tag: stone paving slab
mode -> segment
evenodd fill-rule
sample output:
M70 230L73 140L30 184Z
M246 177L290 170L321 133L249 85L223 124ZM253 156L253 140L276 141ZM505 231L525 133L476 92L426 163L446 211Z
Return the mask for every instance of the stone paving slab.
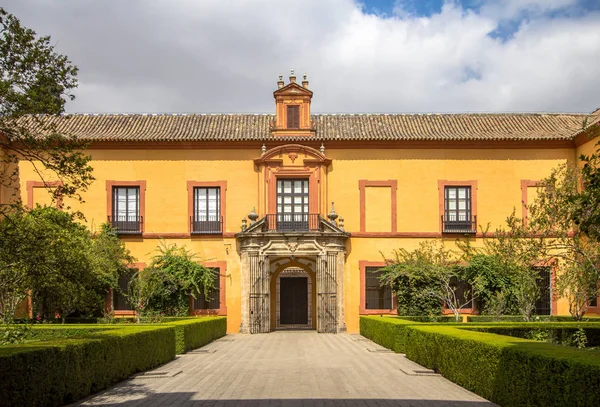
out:
M447 406L490 407L495 405L438 375L426 374L426 369L398 354L371 351L382 347L357 335L341 334L318 334L313 331L289 331L266 334L228 336L201 348L209 352L195 352L179 356L173 361L153 370L150 375L137 376L72 406L220 406L414 406L443 407ZM423 373L411 375L415 370Z

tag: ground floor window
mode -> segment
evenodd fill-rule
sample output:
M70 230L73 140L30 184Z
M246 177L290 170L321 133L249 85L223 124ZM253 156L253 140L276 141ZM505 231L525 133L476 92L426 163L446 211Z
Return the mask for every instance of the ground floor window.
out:
M551 267L536 267L535 270L539 271L538 286L540 290L540 296L535 305L535 315L551 315L551 305L552 301L551 284Z
M381 286L380 278L384 272L380 270L380 267L366 267L365 272L365 309L392 309L392 291L390 286Z
M209 294L207 298L203 292L197 293L196 297L193 301L193 309L198 310L220 310L220 268L211 268L214 272L214 289Z
M129 269L120 275L118 282L118 289L113 290L113 311L129 311L134 310L134 306L130 305L129 301L127 297L129 285L130 282L133 277L138 271L137 269Z

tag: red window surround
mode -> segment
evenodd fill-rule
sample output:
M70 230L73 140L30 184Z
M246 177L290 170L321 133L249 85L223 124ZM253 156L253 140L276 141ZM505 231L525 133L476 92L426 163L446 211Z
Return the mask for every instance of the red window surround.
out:
M440 233L443 233L443 224L442 219L444 215L445 197L445 186L456 186L471 187L471 215L473 218L477 216L477 200L478 180L456 181L438 180L439 206L439 229Z
M193 298L194 297L190 296L190 316L199 315L214 315L225 316L227 315L226 296L226 285L227 263L226 261L216 261L212 262L206 262L202 264L209 268L219 268L219 272L220 276L219 280L220 296L220 308L212 310L198 309L193 309Z
M139 206L140 210L141 224L141 229L143 233L146 229L145 228L145 223L146 219L145 214L145 202L146 184L146 180L128 181L124 181L106 180L107 202L107 218L113 216L113 187L139 187L140 193L139 197L140 201Z
M366 296L365 292L366 288L366 267L383 267L386 265L385 262L381 261L376 262L372 261L364 261L359 261L360 277L360 297L359 314L362 315L397 315L397 299L395 295L392 296L392 309L366 309Z
M226 201L227 181L187 181L188 205L188 223L188 233L192 232L191 228L191 224L189 221L189 219L193 218L194 210L194 187L218 187L220 190L220 215L222 218L222 224L221 228L224 235L226 231Z

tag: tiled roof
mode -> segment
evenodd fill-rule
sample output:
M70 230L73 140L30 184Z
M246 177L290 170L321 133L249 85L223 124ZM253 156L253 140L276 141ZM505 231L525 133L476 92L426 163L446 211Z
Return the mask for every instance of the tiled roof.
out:
M537 114L516 113L512 114L319 114L311 116L316 124L316 140L440 140L444 141L463 140L571 140L581 129L584 118L593 116L586 114L541 113ZM231 141L306 140L306 136L273 136L270 132L270 124L276 117L270 114L67 114L50 119L55 122L59 131L92 141Z

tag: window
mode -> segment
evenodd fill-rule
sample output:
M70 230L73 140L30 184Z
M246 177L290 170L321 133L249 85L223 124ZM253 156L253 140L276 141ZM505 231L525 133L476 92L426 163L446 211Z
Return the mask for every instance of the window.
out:
M214 290L210 291L209 298L206 298L202 292L196 294L196 297L193 301L193 309L198 310L220 310L220 268L211 268L214 272Z
M127 311L135 309L129 304L126 294L128 293L128 287L131 280L136 274L138 270L136 269L129 269L121 274L118 281L119 288L114 290L113 291L113 311Z
M277 181L277 230L309 230L309 184L307 179L303 179L289 180L281 179Z
M472 219L471 200L471 187L467 186L444 186L444 201L443 232L460 233L471 233L475 232L475 223Z
M220 201L220 187L193 187L193 206L192 227L191 229L192 233L211 233L218 234L222 232L221 224Z
M589 302L589 307L597 307L598 305L598 299L597 297L593 297Z
M116 229L118 233L125 234L132 234L141 233L141 226L142 218L140 214L140 186L131 186L127 187L115 186L112 191L113 196L112 209L112 226Z
M540 297L538 299L535 304L535 315L552 315L552 304L551 273L552 267L535 267L533 268L539 272L539 277L537 281L540 293Z
M388 310L393 308L392 303L392 291L390 286L381 286L380 279L383 273L380 269L380 267L365 267L365 309L371 309Z
M299 106L297 105L290 105L292 106L287 106L287 128L290 129L296 129L300 128L300 121Z

